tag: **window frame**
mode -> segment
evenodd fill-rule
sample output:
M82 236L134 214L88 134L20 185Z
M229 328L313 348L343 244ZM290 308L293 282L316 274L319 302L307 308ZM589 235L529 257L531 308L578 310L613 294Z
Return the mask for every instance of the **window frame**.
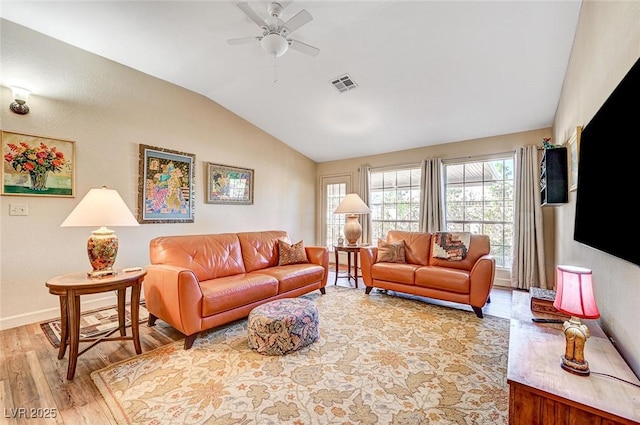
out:
M515 223L515 151L489 155L443 160L442 170L444 191L443 193L444 217L446 231L469 231L473 233L488 234L491 240L491 253L496 259L496 269L511 270L511 261L513 257L513 238ZM461 219L450 220L451 209L450 190L451 185L462 186L462 201L455 201L461 203L463 214L467 214L467 203L482 203L482 217L469 218L465 216ZM501 179L486 179L487 170L485 168L486 164L501 160L505 166ZM479 180L467 180L466 167L472 164L482 164ZM450 182L448 170L452 166L463 166L462 182ZM471 192L468 187L477 186L479 182L482 186L481 200L468 200L464 197ZM492 186L497 187L496 182L500 182L502 196L497 199L487 199ZM486 220L486 214L494 213L502 207L502 219ZM511 161L510 168L505 162Z
M418 231L420 226L420 219L422 211L421 196L424 190L421 164L412 163L393 166L371 168L369 178L369 206L372 211L370 216L372 245L377 245L377 241L384 238L390 228L403 230ZM398 185L398 173L409 171L409 184ZM409 211L405 214L409 214L409 218L397 218L403 214L398 215L398 205L408 205ZM398 190L409 190L409 199L398 203ZM385 173L395 173L394 185L385 186ZM396 219L384 219L384 213L395 210ZM378 186L375 175L382 174L382 185ZM387 198L391 191L395 192L394 200L390 202ZM394 204L395 208L386 208L390 204ZM416 177L413 172L419 173ZM381 214L383 218L378 218Z

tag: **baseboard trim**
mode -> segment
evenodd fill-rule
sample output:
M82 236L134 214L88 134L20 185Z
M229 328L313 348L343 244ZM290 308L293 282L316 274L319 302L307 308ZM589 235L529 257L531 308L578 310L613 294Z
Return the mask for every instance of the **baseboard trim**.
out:
M57 307L6 317L0 319L0 330L4 330L35 323L39 323L58 318L60 317L60 311L59 307ZM110 295L108 296L81 302L81 312L87 311L100 308L112 306L117 303L117 299L115 295Z

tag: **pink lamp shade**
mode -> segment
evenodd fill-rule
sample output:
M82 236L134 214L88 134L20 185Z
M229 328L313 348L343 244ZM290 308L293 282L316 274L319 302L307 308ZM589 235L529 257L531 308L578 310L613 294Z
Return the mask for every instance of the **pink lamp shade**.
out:
M566 314L580 318L595 319L599 318L600 314L596 304L593 292L592 279L592 271L588 269L579 267L563 265L558 265L557 270L556 283L557 287L556 292L556 297L553 305L558 310Z

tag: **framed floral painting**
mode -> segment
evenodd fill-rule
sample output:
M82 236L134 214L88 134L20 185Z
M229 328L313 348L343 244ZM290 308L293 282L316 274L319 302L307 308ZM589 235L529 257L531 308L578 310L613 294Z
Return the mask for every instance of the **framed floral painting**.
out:
M206 202L212 204L224 204L253 205L254 183L254 170L212 163L207 163L207 187Z
M3 161L1 177L1 195L75 197L75 142L71 141L32 135L1 131Z
M139 147L139 151L138 216L139 223L194 223L194 204L195 194L194 190L195 162L195 155L141 144Z

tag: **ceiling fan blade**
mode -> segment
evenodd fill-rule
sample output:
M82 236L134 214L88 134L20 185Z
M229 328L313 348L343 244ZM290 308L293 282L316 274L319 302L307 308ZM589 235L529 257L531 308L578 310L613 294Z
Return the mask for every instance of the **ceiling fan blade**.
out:
M237 5L245 14L248 17L259 26L262 27L268 27L267 23L251 8L247 2L239 2L241 3L237 3Z
M227 43L230 45L236 45L252 43L252 42L259 41L263 37L252 36L250 37L245 37L229 39L228 38Z
M320 50L317 48L302 42L298 41L299 40L289 39L290 43L289 43L291 48L312 56L314 56L314 57L318 55Z
M283 27L287 30L287 33L291 33L312 20L314 19L307 10L304 9L284 23Z

